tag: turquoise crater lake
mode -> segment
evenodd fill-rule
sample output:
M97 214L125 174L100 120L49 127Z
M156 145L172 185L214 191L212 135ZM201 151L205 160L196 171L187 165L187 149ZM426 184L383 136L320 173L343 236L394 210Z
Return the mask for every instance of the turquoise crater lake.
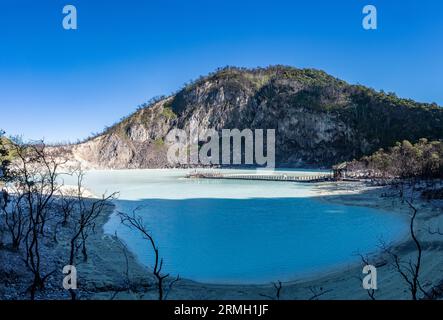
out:
M364 207L338 205L319 200L311 184L259 181L215 180L196 180L183 178L189 170L160 170L121 170L91 171L86 174L85 185L96 194L119 191L119 199L115 201L118 210L131 213L135 208L151 231L160 249L160 253L164 260L164 271L185 278L208 283L265 283L278 280L285 281L328 271L359 261L357 254L374 253L381 240L388 242L395 241L405 234L407 227L405 219L397 214ZM151 266L153 255L148 243L137 233L122 225L117 215L112 215L105 227L105 232L112 234L116 232L127 244L129 249L136 255L141 263ZM313 173L306 171L292 171L300 175Z

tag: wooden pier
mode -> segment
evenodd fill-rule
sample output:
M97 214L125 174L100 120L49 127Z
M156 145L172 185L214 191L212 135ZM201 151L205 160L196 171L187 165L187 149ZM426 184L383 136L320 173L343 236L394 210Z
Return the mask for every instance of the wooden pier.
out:
M312 183L329 181L333 180L333 174L321 174L305 176L296 175L280 174L269 174L265 175L261 174L232 174L216 172L195 172L187 175L186 178L203 179L220 179L243 180L270 181L291 182Z

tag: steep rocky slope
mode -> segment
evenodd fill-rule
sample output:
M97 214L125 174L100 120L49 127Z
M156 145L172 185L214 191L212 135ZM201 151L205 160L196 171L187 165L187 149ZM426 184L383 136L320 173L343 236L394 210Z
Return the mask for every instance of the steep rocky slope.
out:
M190 129L190 124L217 129L276 129L276 160L278 166L327 166L341 161L353 159L393 145L396 141L407 140L416 141L420 138L443 139L443 108L435 105L417 103L411 100L401 99L392 94L386 94L358 85L350 85L321 71L310 69L297 69L289 67L277 66L264 69L253 69L225 68L198 80L171 96L144 107L94 138L72 147L73 156L93 167L110 168L136 168L169 167L166 156L167 146L164 138L172 128Z

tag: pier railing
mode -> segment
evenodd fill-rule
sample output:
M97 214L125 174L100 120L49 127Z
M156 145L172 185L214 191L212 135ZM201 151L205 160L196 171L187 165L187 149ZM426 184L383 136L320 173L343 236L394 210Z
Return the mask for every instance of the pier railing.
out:
M234 174L215 172L195 172L187 175L187 178L206 179L220 179L243 180L250 180L271 181L294 182L299 182L308 183L329 181L333 179L333 175L331 174L302 175L273 174L262 175L258 174Z

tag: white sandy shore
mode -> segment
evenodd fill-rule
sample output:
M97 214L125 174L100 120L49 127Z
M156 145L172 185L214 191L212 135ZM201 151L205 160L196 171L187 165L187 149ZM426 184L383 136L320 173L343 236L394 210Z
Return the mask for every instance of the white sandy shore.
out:
M281 299L311 299L315 293L322 293L319 299L369 299L367 291L362 288L362 264L359 263L313 277L284 283L281 292ZM418 237L423 247L422 271L420 277L422 285L426 289L441 283L443 279L443 236L428 233L428 227L436 228L440 226L443 231L443 210L440 203L429 203L416 198L415 203L419 210L415 224ZM380 197L384 193L394 192L385 187L368 187L361 183L324 183L317 185L318 201L328 201L341 204L366 206L401 213L407 218L411 212L408 206L397 197ZM184 279L175 284L168 297L170 299L267 299L267 296L275 296L275 290L272 284L266 285L224 285L204 284ZM377 266L378 276L378 289L375 294L375 299L410 299L410 295L407 285L396 270L391 262L390 256L380 251L371 257L369 262ZM118 293L106 290L93 296L93 298L108 299L112 296L116 299L156 299L156 289L152 288L144 292L127 291ZM103 263L107 260L111 261L115 269L123 266L120 255L113 257L116 253L114 246L101 238L100 242L94 240L95 252L101 252ZM415 248L409 235L395 243L391 248L406 263L415 258ZM136 282L145 277L147 282L151 282L152 278L147 270L139 264L133 255L129 254L129 269ZM108 277L99 281L108 282L110 287L113 280ZM93 271L90 280L96 281ZM121 270L122 275L126 272ZM106 287L105 283L101 284Z

